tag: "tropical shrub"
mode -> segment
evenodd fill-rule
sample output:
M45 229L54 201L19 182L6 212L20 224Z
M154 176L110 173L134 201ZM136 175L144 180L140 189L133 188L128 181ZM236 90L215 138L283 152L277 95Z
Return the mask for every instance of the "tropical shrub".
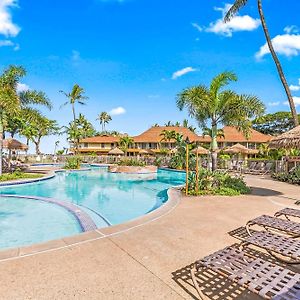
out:
M139 166L143 167L145 166L145 162L132 158L127 158L120 160L118 163L119 166Z
M73 157L68 157L66 160L65 166L62 168L67 169L79 169L80 167L81 162L81 158L77 156L71 156Z
M1 175L0 176L0 182L14 180L20 179L24 179L39 178L43 176L44 175L39 174L27 173L25 173L19 170L17 170L12 173L5 173Z
M156 157L153 163L155 166L160 167L162 166L162 158L160 157Z
M195 172L189 172L189 195L205 195L209 194L214 195L226 195L231 196L250 193L250 188L247 186L242 177L233 177L226 172L218 171L212 171L202 168L199 171L198 182L198 186L199 190L197 194L196 189L196 176Z
M287 182L292 184L296 184L300 185L300 166L298 166L298 167L294 169L288 173L283 172L277 173L273 173L272 176L275 179L280 181Z

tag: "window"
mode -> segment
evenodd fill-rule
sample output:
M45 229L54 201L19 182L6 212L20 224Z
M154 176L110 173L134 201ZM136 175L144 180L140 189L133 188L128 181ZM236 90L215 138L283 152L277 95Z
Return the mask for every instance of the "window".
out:
M84 143L84 148L88 148L88 143Z

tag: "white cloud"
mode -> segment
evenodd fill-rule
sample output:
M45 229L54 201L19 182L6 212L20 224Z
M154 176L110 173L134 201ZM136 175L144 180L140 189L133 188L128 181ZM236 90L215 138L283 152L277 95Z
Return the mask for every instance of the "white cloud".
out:
M260 26L260 20L252 18L248 15L244 15L242 16L238 15L234 16L231 20L225 23L224 20L225 15L232 5L227 3L222 7L215 7L214 9L221 12L222 17L213 22L210 23L208 27L202 27L195 23L192 24L195 28L203 30L206 32L210 32L228 37L232 36L233 32L244 31L252 31L256 29Z
M291 91L299 91L300 90L300 86L296 85L290 85L289 87Z
M192 67L187 67L185 68L184 68L173 73L172 75L172 79L174 80L182 76L191 72L194 72L198 70Z
M13 23L10 9L14 7L17 7L18 1L16 0L1 0L0 3L0 34L1 34L7 37L9 36L13 37L17 36L20 31L20 27L17 25Z
M14 47L12 48L16 51L19 50L19 46L20 45L16 44L10 40L0 40L0 47Z
M278 54L280 54L284 55L288 57L295 56L299 55L300 51L300 35L298 34L289 34L285 33L287 34L279 35L275 36L272 40L272 43L275 50ZM270 53L267 43L265 43L256 54L256 58L260 59L261 58L267 54Z
M115 116L113 115L118 115L125 114L126 112L125 108L124 108L120 106L120 107L113 108L109 113L110 115Z
M203 30L203 28L199 25L196 23L192 23L192 26L198 30L198 31L202 32Z
M270 102L269 101L268 106L274 107L275 106L279 106L280 104L280 102L278 101L274 102Z
M30 90L30 87L26 84L22 83L18 83L17 86L17 92L20 92L18 93Z
M295 106L296 106L300 105L300 97L293 96L293 98ZM283 103L286 105L289 105L289 102L287 101Z
M288 34L294 33L298 33L299 31L298 27L295 25L290 25L292 26L287 26L284 28L284 32Z

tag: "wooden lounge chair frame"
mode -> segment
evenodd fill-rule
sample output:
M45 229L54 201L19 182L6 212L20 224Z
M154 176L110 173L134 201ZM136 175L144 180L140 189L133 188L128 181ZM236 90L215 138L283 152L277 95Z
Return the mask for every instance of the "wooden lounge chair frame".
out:
M279 266L273 263L269 262L257 257L252 256L233 246L229 246L206 257L198 261L191 270L191 276L195 287L201 299L204 300L209 299L202 291L198 283L196 273L201 268L209 268L245 288L265 299L288 300L299 300L300 294L300 274L294 272L288 269Z
M251 230L250 231L251 226L257 225L262 227L267 231L274 231L281 234L286 234L292 237L292 238L296 238L300 237L300 223L295 222L265 215L263 215L259 217L249 221L246 225L247 234L248 233L250 237L252 235Z

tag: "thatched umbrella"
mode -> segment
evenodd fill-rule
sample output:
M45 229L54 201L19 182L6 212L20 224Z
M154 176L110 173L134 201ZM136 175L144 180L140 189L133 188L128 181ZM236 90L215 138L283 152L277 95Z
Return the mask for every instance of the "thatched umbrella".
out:
M146 155L151 153L149 151L145 149L141 149L141 151L140 149L138 153L141 155Z
M109 151L108 154L111 155L124 155L124 152L120 149L117 147L115 147L115 148Z
M201 146L199 146L193 150L192 149L192 153L203 155L201 154L209 154L209 150Z
M300 149L300 126L298 126L278 136L273 138L271 141L270 146L276 148L282 148L289 149L293 148Z
M229 148L225 149L224 152L224 153L233 154L240 154L238 153L245 154L249 154L249 149L246 147L238 143L234 145Z
M17 150L26 151L28 150L28 146L15 139L12 138L8 138L3 140L3 148L5 148L11 150Z
M11 153L12 155L11 151L13 150L26 151L28 150L28 146L15 139L11 138L8 138L3 140L3 148L7 149L9 150L8 157L8 164L10 169L11 161Z

